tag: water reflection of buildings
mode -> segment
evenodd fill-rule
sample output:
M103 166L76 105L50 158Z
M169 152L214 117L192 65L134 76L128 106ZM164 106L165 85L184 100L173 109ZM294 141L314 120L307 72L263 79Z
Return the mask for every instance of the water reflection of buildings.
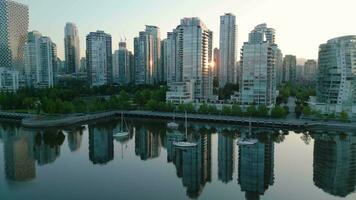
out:
M82 130L78 130L76 131L72 131L68 132L67 136L68 140L68 145L71 152L74 152L79 150L81 146L82 140L83 131Z
M30 134L23 134L20 129L14 128L10 130L8 128L7 130L1 129L1 131L3 136L4 148L5 172L7 180L16 181L20 182L33 180L36 176L35 161L33 158L33 150L32 152L33 144L33 139Z
M192 140L197 143L197 146L191 147L174 147L173 152L173 161L176 167L177 171L177 176L182 178L183 185L187 188L187 195L191 198L197 198L201 193L206 183L211 181L211 135L202 134L196 137Z
M261 141L253 145L243 146L239 146L239 160L238 175L239 173L238 182L241 187L242 191L246 192L245 196L247 200L255 200L260 199L260 195L263 195L270 185L274 185L274 144L271 138L267 138L263 144Z
M223 134L221 133L222 134L218 134L218 177L222 182L227 183L231 181L232 181L233 177L234 169L235 149L235 147L234 138Z
M314 161L313 168L314 172L313 179L316 186L320 188L324 191L332 195L341 197L345 197L351 193L355 191L356 181L356 136L352 135L336 135L318 134L313 136L315 140L314 145Z
M60 147L64 141L64 137L63 133L59 132L58 133L46 132L38 132L35 136L35 144L33 149L34 151L34 155L35 161L36 159L39 166L44 165L52 163L60 156Z
M113 133L112 129L102 126L104 127L98 126L90 126L89 129L89 158L92 162L94 164L105 164L112 160L113 160L114 156Z
M175 142L179 142L184 141L185 136L184 135L184 134L178 131L167 131L166 136L166 140L167 158L167 162L172 162L173 160L174 151L175 151L173 143Z
M135 155L140 156L141 160L146 160L154 158L159 157L161 149L161 144L160 135L152 132L145 128L142 127L137 129L135 136Z

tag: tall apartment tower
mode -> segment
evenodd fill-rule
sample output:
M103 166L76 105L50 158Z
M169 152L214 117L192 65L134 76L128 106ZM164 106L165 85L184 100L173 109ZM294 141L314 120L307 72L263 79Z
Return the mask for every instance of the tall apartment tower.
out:
M119 44L119 49L115 51L113 59L113 82L120 85L126 85L132 83L132 79L131 72L133 70L131 60L132 53L127 49L125 41L121 41Z
M87 35L86 40L86 49L87 69L89 84L92 86L99 86L112 84L112 70L113 72L112 65L112 39L110 35L102 31L98 31L96 32L92 32Z
M164 42L165 43L164 52L164 64L167 71L167 82L170 84L175 84L182 85L182 83L186 83L189 85L193 85L193 94L189 94L196 100L205 100L211 97L213 93L213 82L212 78L213 74L212 67L213 55L212 42L213 34L199 18L183 18L179 26L171 32L168 33L167 38Z
M345 36L332 39L323 44L320 45L319 50L318 72L317 75L317 97L318 105L323 113L339 113L343 111L347 112L351 115L356 115L356 34L351 36Z
M236 16L230 13L228 13L220 17L220 55L219 78L219 87L222 88L228 83L232 84L236 84L237 79L236 74L237 47L237 35Z
M283 64L283 75L282 82L287 83L285 82L289 82L293 84L297 83L296 82L297 76L297 61L296 56L292 55L287 55L284 57Z
M213 76L214 77L219 77L220 63L220 50L218 48L214 48L214 55L213 55L214 57L213 62L214 60Z
M27 40L27 36L29 24L29 10L28 6L11 0L0 0L0 42L1 46L0 51L0 66L14 69L19 71L21 79L24 72L24 47Z
M161 59L161 48L160 29L155 26L151 26L147 25L145 31L140 32L138 37L134 39L134 45L136 57L136 84L140 85L147 84L157 84L163 81L164 77L164 71L162 70Z
M75 74L79 72L80 64L80 44L78 30L77 26L73 23L67 23L65 27L65 36L64 40L65 44L65 53L66 69L66 73L69 74Z
M317 62L314 60L307 60L304 65L303 68L304 68L303 72L303 78L305 82L311 84L316 82L317 69Z
M242 73L241 84L241 101L243 105L251 105L249 104L264 105L270 107L275 104L276 96L276 70L280 68L282 58L282 54L278 46L274 43L275 39L275 33L274 29L268 28L266 24L262 24L257 26L249 35L249 41L243 44L241 56Z
M49 88L54 86L55 73L57 69L57 53L56 46L49 37L42 36L42 34L37 31L33 31L28 33L28 40L25 46L25 68L26 82L27 86L39 88Z

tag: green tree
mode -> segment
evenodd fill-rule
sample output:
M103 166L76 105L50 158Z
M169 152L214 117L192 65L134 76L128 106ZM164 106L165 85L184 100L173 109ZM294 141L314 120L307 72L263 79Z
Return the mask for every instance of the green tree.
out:
M232 115L241 116L243 115L242 109L239 105L235 104L233 104L231 108L231 113Z
M259 107L258 105L257 112L257 116L260 117L264 117L268 116L268 111L269 111L267 107L264 105L260 105Z
M306 116L311 116L312 114L312 109L308 106L304 106L303 109L303 114Z
M202 114L208 114L209 112L209 108L207 104L205 103L204 103L200 105L199 109L199 113Z
M232 113L232 108L229 106L223 106L222 111L223 114L226 115L231 115Z
M273 108L271 112L271 116L274 118L285 118L287 116L287 112L284 108L280 106L277 106Z
M257 111L255 106L254 105L250 105L246 110L246 115L249 116L256 116L257 115Z
M343 122L348 122L349 120L349 116L347 112L343 111L340 113L340 120Z

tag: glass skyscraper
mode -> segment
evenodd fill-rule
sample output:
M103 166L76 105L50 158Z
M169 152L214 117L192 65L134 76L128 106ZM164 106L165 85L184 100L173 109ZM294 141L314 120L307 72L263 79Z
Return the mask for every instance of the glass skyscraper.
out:
M0 67L5 67L17 69L22 75L24 71L24 48L27 38L28 29L29 23L29 11L28 6L9 0L0 0Z
M237 47L237 35L236 16L230 13L220 16L220 53L219 76L219 87L222 88L228 83L235 84L237 80L236 73L236 69Z
M317 77L318 77L317 84L317 100L319 108L323 113L339 113L343 111L350 113L356 114L356 35L352 36L347 36L331 39L327 43L320 45L319 50L318 72Z
M80 64L80 51L79 40L78 29L76 25L72 23L67 23L65 27L65 36L64 40L65 44L65 53L66 69L66 73L69 74L73 74L79 72Z

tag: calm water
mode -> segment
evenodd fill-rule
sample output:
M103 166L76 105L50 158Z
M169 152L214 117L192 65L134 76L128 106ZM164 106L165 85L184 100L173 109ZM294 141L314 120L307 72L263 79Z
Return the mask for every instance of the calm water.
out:
M164 199L176 200L193 198L205 199L222 199L307 200L356 199L355 189L356 181L356 136L352 133L319 132L307 133L296 133L292 131L281 131L253 127L251 131L243 127L193 123L189 125L187 140L197 143L196 147L181 149L173 146L173 141L185 140L185 130L182 123L179 131L167 131L166 126L167 121L143 120L128 120L128 125L131 133L130 137L115 141L112 135L120 126L120 120L108 122L103 122L70 130L29 130L10 123L0 123L0 199L10 200L25 199L41 200L86 199ZM237 146L237 140L242 137L258 138L258 143L251 146Z

